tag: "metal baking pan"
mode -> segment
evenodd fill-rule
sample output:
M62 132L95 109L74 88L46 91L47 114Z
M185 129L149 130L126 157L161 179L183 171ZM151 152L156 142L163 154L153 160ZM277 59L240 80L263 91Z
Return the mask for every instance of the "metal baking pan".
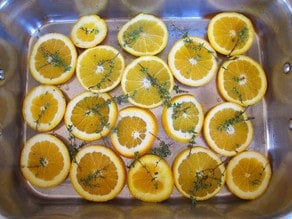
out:
M28 0L24 1L14 0L0 0L0 94L9 97L9 109L5 118L0 118L0 218L65 218L69 217L84 218L98 217L107 218L218 218L292 218L292 176L290 168L292 164L292 62L292 0L286 0L183 0L179 1L171 0L149 0L145 1L135 0ZM247 54L262 64L268 79L268 89L264 99L248 112L254 116L255 136L250 148L260 151L268 156L272 164L273 174L270 186L263 196L253 201L245 201L237 199L226 189L210 200L199 202L193 206L175 190L168 201L161 203L143 203L132 198L129 194L126 187L116 199L105 203L93 203L84 200L77 195L71 185L69 179L57 187L50 189L40 189L30 186L23 178L19 169L19 161L20 151L25 140L35 133L24 124L21 114L22 102L27 90L38 84L30 75L27 64L29 51L35 40L45 33L57 32L69 35L70 29L79 16L89 14L97 14L105 19L109 28L108 35L103 44L111 45L117 48L122 52L128 64L133 58L121 50L118 44L116 35L120 27L134 15L141 12L150 13L160 17L165 21L169 31L169 39L168 46L159 56L167 61L167 53L175 41L183 36L183 33L206 38L207 26L210 19L214 14L223 11L236 11L244 14L252 20L256 30L256 36L254 44ZM192 90L206 111L216 104L223 101L216 88L215 79L208 84ZM59 86L70 98L83 90L74 78L67 84ZM152 110L158 117L162 108L156 108ZM203 138L198 137L198 144L206 145ZM176 144L173 154L184 146ZM61 136L64 131L62 127L56 130ZM167 161L172 162L173 157L169 157Z

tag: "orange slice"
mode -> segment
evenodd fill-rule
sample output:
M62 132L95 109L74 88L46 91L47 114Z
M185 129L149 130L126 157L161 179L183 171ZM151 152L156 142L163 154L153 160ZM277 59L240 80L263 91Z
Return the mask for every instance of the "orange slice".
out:
M272 174L270 163L267 157L260 153L255 151L245 151L240 153L231 159L228 164L226 170L226 183L231 192L235 195L240 198L249 200L258 198L265 192L269 185Z
M42 36L36 41L32 48L31 53L29 59L29 65L30 71L33 77L39 82L45 84L60 84L64 83L70 79L74 74L77 57L76 49L74 45L68 37L62 34L56 33L50 33Z
M250 49L253 43L254 39L254 34L255 36L253 25L249 18L239 13L231 12L224 12L218 14L211 19L209 24L207 33L210 43L214 49L220 53L225 55L232 56L243 54Z
M53 187L58 185L63 182L66 178L69 172L70 168L70 157L69 152L65 144L60 140L54 136L47 134L37 134L28 140L25 144L23 148L21 153L20 164L20 168L23 175L32 185L43 188Z
M83 140L88 141L98 140L99 139L106 136L114 125L116 121L118 113L118 109L116 103L112 101L112 97L106 93L98 94L87 91L78 95L71 100L68 104L66 110L64 119L66 125L70 130L73 135Z
M193 146L195 147L183 149L175 158L172 169L174 176L174 182L176 187L181 194L186 197L191 199L193 202L198 201L210 199L220 192L225 182L225 168L223 163L215 153L208 149L200 146Z
M167 162L159 156L148 154L138 158L131 166L128 172L127 182L129 190L133 197L146 202L160 202L168 199L172 193L174 185L172 173L171 169Z
M264 96L266 92L267 88L267 81L265 73L262 67L256 61L249 57L241 55L233 58L224 62L221 67L218 74L218 87L220 92L224 98L228 101L236 103L244 106L253 105L259 102Z
M143 155L150 150L155 140L158 133L158 123L156 118L154 114L149 110L131 106L132 107L127 107L120 110L119 115L115 129L111 132L111 141L115 149L123 156L130 158L134 158L136 153L138 152L140 156Z
M90 48L95 46L102 42L105 38L107 34L107 25L104 19L101 18L97 15L86 15L82 16L76 21L72 27L70 34L72 41L75 45L76 46L80 48Z
M186 85L193 86L201 86L206 84L214 77L217 72L218 67L217 60L217 56L215 50L211 47L207 41L199 37L185 36L184 38L177 41L171 49L168 56L168 63L171 70L177 80Z
M125 64L123 56L114 48L110 46L103 45L99 46L85 50L78 58L77 62L76 73L78 79L81 84L85 89L95 92L108 92L114 88L120 83Z
M186 143L190 141L194 134L199 134L203 125L204 117L204 113L201 104L197 101L193 95L189 94L185 94L176 96L170 100L171 106L165 106L163 110L161 118L163 127L168 136L179 142Z
M120 157L115 154L111 149L101 145L90 145L85 147L84 147L76 154L75 158L75 162L72 162L70 170L70 179L73 186L76 191L79 195L85 199L92 201L99 202L104 202L113 199L120 193L124 186L126 181L126 169L124 164Z
M51 85L40 85L33 88L29 91L25 97L23 104L22 112L24 119L30 127L38 131L44 132L45 131L49 131L53 129L60 123L63 118L66 108L66 104L65 97L62 92L58 87Z
M211 148L216 152L222 155L227 156L233 156L242 151L248 148L253 138L254 131L252 123L244 108L239 105L232 103L227 102L218 105L212 108L207 114L204 123L204 135L206 140Z
M136 59L129 64L125 69L122 77L121 84L122 89L124 94L129 95L129 102L137 106L148 108L153 108L158 106L169 101L170 97L170 93L173 89L174 83L173 77L166 63L162 59L155 56L143 56Z
M151 55L155 55L159 53L166 47L168 40L168 31L166 26L164 22L159 18L149 14L141 13L134 17L122 26L118 34L118 41L122 48L131 54L137 56Z

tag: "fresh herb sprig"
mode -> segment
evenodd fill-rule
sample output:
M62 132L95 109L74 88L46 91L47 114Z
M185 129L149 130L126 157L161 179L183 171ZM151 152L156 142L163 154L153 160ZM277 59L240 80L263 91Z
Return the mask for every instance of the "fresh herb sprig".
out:
M43 66L42 67L49 65L53 65L55 67L59 67L63 68L63 71L66 72L71 70L71 66L65 62L65 59L61 57L59 50L57 50L53 53L46 49L47 48L42 47L40 48L42 52L42 56L47 59L47 63Z
M245 26L243 26L241 30L237 33L237 40L236 40L234 45L230 52L227 56L228 57L232 56L233 51L241 44L245 42L248 37L248 33L249 29Z

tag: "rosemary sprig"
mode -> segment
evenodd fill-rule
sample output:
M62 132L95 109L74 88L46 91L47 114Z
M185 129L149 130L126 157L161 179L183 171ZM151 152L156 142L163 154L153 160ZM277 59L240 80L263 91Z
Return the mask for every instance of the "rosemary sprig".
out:
M132 31L126 31L123 36L124 41L124 45L123 45L124 47L135 43L139 37L143 32L143 27L140 26L139 28L135 29Z
M65 61L60 55L59 49L53 53L52 53L45 48L43 47L40 48L42 52L42 56L47 59L47 64L46 63L43 67L47 65L52 65L55 67L62 67L64 72L72 70L71 69L71 67L68 63L67 65Z

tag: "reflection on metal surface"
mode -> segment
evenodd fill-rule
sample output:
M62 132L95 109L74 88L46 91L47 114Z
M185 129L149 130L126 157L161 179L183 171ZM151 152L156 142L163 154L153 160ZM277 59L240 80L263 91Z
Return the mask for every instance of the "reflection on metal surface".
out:
M0 69L0 80L4 80L5 79L4 70L2 69Z
M284 74L287 74L291 72L291 64L287 62L287 63L284 64L283 70Z
M292 130L292 118L290 118L289 121L288 126L289 130Z
M155 11L159 10L162 6L165 0L129 0L121 0L123 4L124 4L131 10L137 13L139 12L150 13L154 11Z
M104 10L107 4L107 0L74 0L74 2L76 9L79 13L80 15L93 14L97 14L101 11Z

